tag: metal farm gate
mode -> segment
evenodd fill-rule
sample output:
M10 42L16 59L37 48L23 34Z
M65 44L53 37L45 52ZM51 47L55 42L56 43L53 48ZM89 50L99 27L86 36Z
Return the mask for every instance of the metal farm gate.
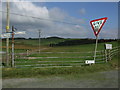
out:
M93 51L89 52L40 52L40 56L34 57L33 55L32 57L27 55L38 53L39 52L27 52L25 55L25 53L20 55L16 55L15 63L15 67L18 68L26 68L30 67L39 68L43 68L47 67L45 68L52 67L80 67L86 65L85 61L88 60L93 60L94 56L94 52ZM105 50L97 51L96 59L95 61L96 65L98 63L106 63L111 60L112 60L113 57L117 54L118 54L119 50L119 47L115 47L111 50ZM46 57L41 55L44 55L43 54L48 56ZM55 56L51 56L53 55L55 54ZM18 59L19 57L19 61ZM70 56L71 55L73 56Z

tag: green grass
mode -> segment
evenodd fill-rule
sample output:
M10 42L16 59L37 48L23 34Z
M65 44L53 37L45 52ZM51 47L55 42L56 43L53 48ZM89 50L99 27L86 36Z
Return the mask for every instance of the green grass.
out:
M26 50L28 50L27 46L28 48L29 46L29 50L32 50L31 46L32 47L34 48L32 49L38 49L39 48L39 44L38 40L16 40L14 41L15 43L15 47L19 48L19 45L22 45L23 49L22 48L18 49L15 48L15 53L21 53L22 51L22 53L26 52ZM64 41L66 39L41 39L40 43L41 47L41 48L46 47L48 47L50 43L56 44L56 43ZM2 48L2 51L6 51L6 47L5 49L6 45L6 41L4 40L2 40L2 46L4 46L4 48ZM11 44L11 39L9 42L10 47L12 43ZM9 52L11 52L11 49L9 49ZM25 49L25 48L26 48L26 49Z
M39 40L31 40L33 39L29 40L31 39L27 40L28 39L24 40L15 40L15 45L21 45L34 46L38 46L39 44ZM49 43L56 44L60 42L62 42L68 39L40 39L40 43L42 46L47 45L51 44ZM2 42L3 47L4 46L6 45L6 41L4 39ZM10 43L11 45L11 41L10 39Z
M14 52L16 53L20 53L27 52L27 49L15 49ZM6 51L5 47L4 49L3 47L2 51ZM11 52L11 49L8 51Z
M113 60L114 61L111 61L107 63L101 64L97 64L90 66L77 67L73 67L65 68L66 67L62 68L3 68L2 74L4 75L1 77L6 78L21 78L25 77L23 78L28 77L38 77L42 75L42 76L57 75L65 75L74 74L72 75L77 74L82 74L91 73L103 71L110 70L114 69L118 67L117 60L116 56Z
M84 44L86 45L81 45L67 46L60 46L54 47L43 51L50 52L83 52L94 51L95 45L96 44ZM98 43L98 47L97 50L104 50L105 49L104 44L106 43ZM108 42L108 44L112 44L114 48L115 47L118 46L118 42L116 41L112 42Z
M29 40L25 39L27 40L15 40L15 45L19 45L32 46L39 46L39 41L37 40ZM62 42L66 40L66 41L69 40L75 40L73 39L41 39L40 44L42 46L46 46L44 45L48 46L50 44L56 44L60 42ZM4 40L2 40L2 46L6 46L6 41ZM113 46L117 44L115 40L114 42L106 42L109 43L113 44ZM80 45L82 47L87 46L91 46L91 45L91 44L87 44L85 45ZM99 46L106 44L104 43L99 43L98 46L101 45ZM101 48L100 46L99 49L103 49L103 47ZM11 45L11 39L9 44ZM94 44L92 44L93 47L94 47ZM73 46L69 46L70 47L75 47ZM79 45L77 46L79 47ZM64 47L64 46L63 45L63 47ZM68 47L68 46L67 46L67 47Z
M114 69L118 67L118 60L117 56L113 58L112 61L110 61L107 63L96 64L91 66L89 66L75 67L75 66L67 68L63 67L59 68L27 68L3 68L2 70L3 78L16 78L33 77L38 77L42 75L43 76L55 75L59 75L80 74L90 73L102 71ZM68 46L66 46L52 47L43 51L44 52L85 52L94 51L95 44L88 44L84 45ZM16 59L15 61L19 62L15 64L20 65L29 65L29 64L33 65L37 63L37 64L41 64L39 61L82 61L84 62L85 58L84 60L79 58L49 58L45 59L31 59L33 60L25 59ZM72 53L68 53L60 54L56 53L48 54L41 53L39 54L33 54L27 57L54 57L76 57L89 55L91 54L76 53L78 54ZM39 43L35 40L22 40L15 43L22 45L20 44L27 46L37 46L38 44ZM104 50L104 44L106 43L99 43L98 45L98 49L96 50ZM45 42L41 45L47 45L52 42L57 43L58 41L51 40L51 42L47 41L42 41ZM15 53L16 52L27 52L24 50L20 49L16 49ZM113 47L115 47L117 46L117 42L110 42L108 43L113 44ZM43 62L42 64L46 64L50 64L50 62ZM72 64L76 62L67 62L66 64ZM55 62L51 64L64 64L64 63L55 63ZM86 59L90 60L94 58L86 58ZM92 52L91 56L93 54Z
M88 66L77 67L73 66L75 67L71 67L67 68L69 67L64 68L66 67L60 68L3 68L2 71L2 77L5 78L18 78L33 77L47 76L56 75L70 75L70 74L74 76L74 75L81 74L83 75L89 73L87 74L91 73L103 71L106 71L115 69L119 67L118 64L118 55L117 55L112 59L113 60L106 63L100 64L95 64L90 66L86 65Z
M37 53L39 54L34 54L27 56L30 57L75 57L86 56L90 56L94 54L95 53L39 53L41 54Z
M86 53L87 51L90 52L88 51L93 51L92 49L94 48L94 44L88 44L84 45L79 45L73 46L69 46L65 47L67 46L57 47L53 47L47 50L50 52L55 52L53 53L44 53L46 50L39 54L40 53L30 55L26 57L60 57L58 58L47 58L31 59L16 59L15 62L16 60L16 65L33 65L28 67L41 66L39 65L35 65L38 64L52 64L61 65L59 66L64 65L69 65L73 64L77 63L75 64L85 63L85 60L93 60L93 58L94 52L90 53ZM98 50L104 50L104 43L99 43L98 46ZM113 44L113 47L117 46L117 42L109 42ZM102 55L105 53L97 52L97 55ZM60 51L61 52L72 52L70 53L55 53ZM100 57L95 58L98 59L104 58L104 56L100 56ZM104 60L100 60L98 61L96 60L97 63L98 62L104 63L102 61ZM81 52L79 53L71 53L73 52ZM48 65L41 65L44 66L50 66ZM78 62L72 62L74 61L80 61ZM85 57L87 56L92 56L90 57ZM64 61L62 62L57 62L59 61ZM40 62L43 61L45 62ZM66 62L67 61L69 62Z
M37 64L54 64L58 65L62 66L60 65L65 65L67 66L73 64L77 64L75 65L79 64L78 65L85 63L85 60L93 60L93 57L94 53L39 53L41 54L37 53L39 54L34 54L27 56L29 57L33 57L35 58L36 56L36 59L16 59L16 65L29 65L38 66L42 66L40 65L35 65ZM100 59L104 57L102 56L100 56L95 59ZM100 62L104 60L98 60L100 61L96 60L96 62ZM99 55L101 55L101 53L96 54ZM44 58L46 57L51 57L49 58ZM86 56L90 56L91 57L86 57ZM38 56L38 60L37 58ZM43 65L45 66L47 65Z
M27 46L31 45L29 46L37 45L38 41L36 40L15 40L14 43L15 41L15 45L29 45ZM6 41L4 39L2 42L3 47L4 46L6 45ZM9 41L10 43L9 44L11 45L11 40Z
M28 65L32 65L37 66L34 64L65 64L67 63L69 66L68 62L64 62L65 61L81 61L79 62L69 62L71 64L75 63L78 64L85 63L85 60L93 60L94 52L94 46L96 45L92 44L87 44L85 45L68 46L54 47L53 47L44 51L45 52L55 52L53 53L42 53L38 54L40 53L30 55L27 57L58 57L56 58L43 58L26 60L18 59L15 61L21 61L21 63L17 63L16 65L23 65L27 64ZM104 50L104 43L99 43L98 46L98 50ZM116 47L117 46L117 42L109 42L113 44L113 47ZM104 53L102 52L97 52L97 55L104 55ZM100 56L95 59L100 59L105 58L104 56ZM103 60L96 60L97 64L98 62L103 63ZM72 52L70 53L55 53L57 52ZM49 61L47 62L38 62L40 61ZM91 52L89 51L93 51L92 53L88 53L86 52ZM73 52L80 52L78 53L71 53ZM51 61L57 61L55 62L49 62ZM58 61L64 61L62 62L56 62ZM92 56L90 57L85 57L87 56Z

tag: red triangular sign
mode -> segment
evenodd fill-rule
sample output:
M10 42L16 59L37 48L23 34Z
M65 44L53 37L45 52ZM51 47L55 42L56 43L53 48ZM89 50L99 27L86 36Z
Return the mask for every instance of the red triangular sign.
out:
M96 37L98 35L100 31L107 19L107 17L103 18L102 18L90 21L90 23Z

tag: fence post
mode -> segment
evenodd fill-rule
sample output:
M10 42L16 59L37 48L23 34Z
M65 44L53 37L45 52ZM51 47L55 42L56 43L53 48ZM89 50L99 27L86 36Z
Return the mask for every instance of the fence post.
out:
M29 54L29 50L27 50L27 57Z
M111 54L110 50L105 49L107 50L105 50L106 62L107 62L111 60Z
M108 60L107 50L105 48L105 57L106 63Z
M111 61L111 50L109 48L108 52L109 50L108 54L109 52L109 61Z

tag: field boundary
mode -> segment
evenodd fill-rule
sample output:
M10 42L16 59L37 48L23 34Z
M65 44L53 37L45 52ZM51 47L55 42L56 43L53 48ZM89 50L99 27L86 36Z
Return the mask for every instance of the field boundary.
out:
M80 67L86 65L85 62L87 60L93 60L94 55L93 53L95 52L91 51L88 51L90 52L40 52L40 56L42 54L46 54L48 55L53 53L54 55L54 53L57 54L55 53L60 54L65 54L65 53L69 54L73 53L71 54L80 54L84 53L86 56L70 57L55 57L57 56L53 57L52 56L46 57L22 57L20 58L19 56L19 59L25 59L22 61L15 61L15 67L18 68L26 68L30 67L35 68L42 68L57 67ZM103 50L97 51L96 62L95 60L96 65L98 63L106 63L111 60L112 60L113 57L117 54L118 54L119 50L119 47L115 47L111 50ZM88 56L88 55L85 54L92 54ZM68 59L66 60L61 60L63 59ZM34 54L37 53L36 51ZM77 60L74 60L75 58ZM72 58L73 60L71 60ZM54 59L56 60L53 60ZM60 60L57 60L58 59Z
M22 53L15 54L15 68L31 68L29 67L36 68L42 68L57 67L79 67L87 65L85 64L86 60L93 60L94 58L94 51L82 52L40 52L40 54L38 55L41 55L41 56L28 56L34 54L38 54L38 51L36 50L35 50L28 53L29 52L24 53L20 54ZM96 64L100 63L103 64L101 63L106 63L112 60L113 57L119 53L119 50L120 46L118 47L114 47L110 50L100 50L95 53L97 53L95 62ZM53 53L53 55L55 54L56 56L51 56ZM49 55L47 56L42 56L42 55ZM63 56L65 55L67 54L68 56ZM73 55L78 54L75 56ZM69 56L71 55L72 55L74 56ZM64 55L62 56L60 55Z

